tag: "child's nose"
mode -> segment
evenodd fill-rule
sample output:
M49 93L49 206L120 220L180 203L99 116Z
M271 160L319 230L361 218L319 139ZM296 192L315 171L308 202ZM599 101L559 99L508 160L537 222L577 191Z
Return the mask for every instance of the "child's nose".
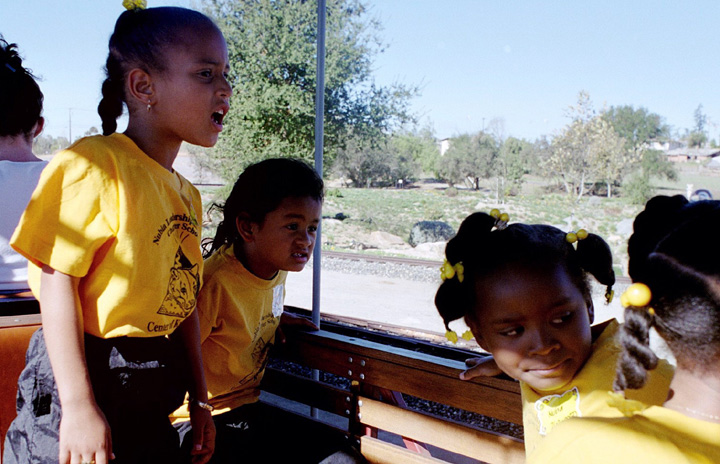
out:
M544 331L536 331L532 333L530 353L534 355L544 356L549 354L560 347L560 345L556 338L551 333Z
M296 239L298 242L304 245L309 245L313 243L314 241L314 236L311 232L304 230L299 230Z

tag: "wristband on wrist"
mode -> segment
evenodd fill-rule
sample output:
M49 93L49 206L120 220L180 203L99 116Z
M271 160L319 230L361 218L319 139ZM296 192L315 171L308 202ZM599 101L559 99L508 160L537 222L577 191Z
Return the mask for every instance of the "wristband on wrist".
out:
M208 403L197 400L190 398L188 403L193 403L199 407L210 412L214 411L214 407Z

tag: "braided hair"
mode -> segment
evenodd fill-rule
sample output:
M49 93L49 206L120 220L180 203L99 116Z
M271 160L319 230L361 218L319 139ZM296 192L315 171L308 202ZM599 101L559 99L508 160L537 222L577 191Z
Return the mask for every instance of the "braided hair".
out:
M16 44L9 44L0 36L0 136L13 136L22 135L26 137L32 137L34 128L41 116L43 105L43 95L31 71L23 66Z
M651 300L647 308L628 307L625 311L625 320L620 337L624 352L619 362L614 389L640 388L646 383L647 371L657 366L657 358L649 346L649 331L653 326L668 344L679 366L692 371L703 371L703 360L717 358L720 354L720 244L712 234L720 227L720 201L704 201L689 203L685 197L679 195L674 197L660 196L652 198L634 221L634 231L628 243L629 273L634 282L642 282L650 288Z
M98 107L98 112L102 120L103 134L108 136L117 130L117 118L123 114L123 104L127 105L125 90L125 80L129 71L135 68L151 71L162 72L166 70L165 51L170 47L181 45L191 38L191 30L206 27L218 28L210 18L199 12L181 7L159 7L155 8L126 10L122 13L116 22L114 31L109 42L109 54L105 65L106 78L102 85L102 98Z
M236 225L236 218L244 214L253 222L262 224L267 214L278 208L284 199L310 197L322 203L324 196L324 184L322 179L310 165L302 160L289 158L272 158L250 165L241 173L224 205L213 204L211 208L221 210L224 219L219 223L215 237L211 240L205 240L203 244L205 258L209 257L214 251L226 244L234 244L237 255L242 240Z
M577 242L577 249L566 240L566 233L555 227L547 225L510 224L506 228L494 230L495 218L485 213L474 213L466 218L461 225L456 236L448 242L445 252L447 261L452 265L462 262L464 269L464 277L462 283L458 278L446 279L440 286L435 297L435 304L448 329L451 321L465 317L475 320L475 304L484 297L478 294L475 284L476 280L497 274L507 266L516 264L545 270L549 265L562 265L575 286L579 289L587 302L591 303L591 294L586 274L591 274L601 283L608 286L608 290L615 282L610 249L606 242L598 235L590 234L584 239Z

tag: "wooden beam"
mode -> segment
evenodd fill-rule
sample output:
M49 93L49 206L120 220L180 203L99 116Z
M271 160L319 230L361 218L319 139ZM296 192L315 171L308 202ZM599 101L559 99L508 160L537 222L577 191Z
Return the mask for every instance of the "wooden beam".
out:
M350 391L340 389L327 384L272 368L266 368L261 385L262 390L298 402L343 416L348 417L352 409L353 395Z
M513 464L521 464L525 462L525 454L523 442L489 431L483 431L447 421L435 418L363 397L359 401L359 418L361 423L419 441L431 444L440 448L486 462Z
M371 464L396 464L400 463L407 464L430 464L445 463L445 461L421 455L387 442L368 436L362 436L360 444L360 451L364 458Z
M458 374L465 369L464 363L347 336L322 331L302 332L288 338L281 356L292 361L361 382L401 392L431 401L441 403L516 424L522 424L521 404L519 386L515 381L499 378L479 378L468 381L459 380Z

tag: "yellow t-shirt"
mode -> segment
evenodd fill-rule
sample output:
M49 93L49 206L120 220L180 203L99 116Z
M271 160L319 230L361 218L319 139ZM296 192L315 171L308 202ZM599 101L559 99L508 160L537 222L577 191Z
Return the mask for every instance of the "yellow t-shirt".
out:
M523 419L526 455L530 457L535 449L552 428L561 422L572 417L618 417L622 415L618 410L608 405L609 396L615 376L616 368L622 349L616 337L620 325L613 319L593 344L591 356L569 384L556 390L539 392L531 388L525 382L520 382L523 405ZM626 391L628 399L638 400L648 405L661 405L666 401L674 369L667 361L661 360L657 368L649 373L648 381L642 389Z
M673 410L659 406L651 406L644 410L637 412L630 417L616 418L581 418L569 420L557 426L553 431L541 444L528 462L532 464L573 464L577 463L590 464L624 464L648 463L657 464L715 464L720 462L720 424L692 418Z
M198 300L198 312L200 324L204 370L208 389L209 403L215 407L214 415L257 401L260 393L259 387L283 309L287 271L281 271L271 280L262 279L249 272L235 256L233 246L225 245L206 260L204 269L203 284ZM185 405L172 414L175 419L183 420L189 416Z
M177 172L171 173L139 149L132 140L120 133L108 136L95 136L82 139L55 156L45 170L12 238L11 245L29 260L29 284L35 295L39 296L40 268L45 265L65 274L81 278L78 291L86 333L103 338L122 336L142 337L161 336L171 333L194 309L202 271L202 259L199 241L198 213L202 211L200 193Z

